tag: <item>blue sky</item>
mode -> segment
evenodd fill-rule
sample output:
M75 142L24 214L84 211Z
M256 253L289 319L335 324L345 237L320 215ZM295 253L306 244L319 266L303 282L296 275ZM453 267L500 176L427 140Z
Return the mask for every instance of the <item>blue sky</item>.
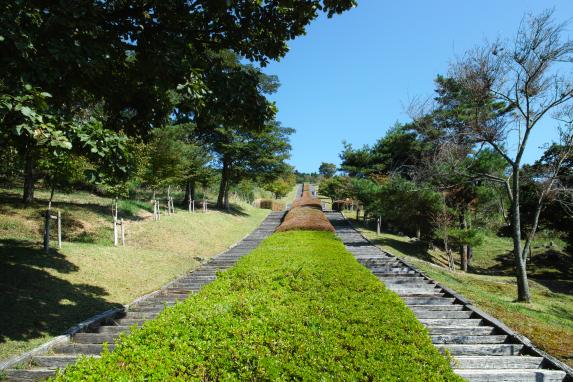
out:
M271 97L279 107L278 119L285 125L298 130L292 138L293 148L291 162L299 171L315 172L322 161L338 163L343 139L357 147L375 142L397 121L408 121L404 108L413 98L433 95L433 80L437 74L446 74L449 63L469 49L485 40L513 36L525 12L538 12L547 8L555 8L557 18L562 21L573 17L573 0L546 1L540 0L409 0L394 1L374 0L359 0L357 8L331 19L320 17L308 27L306 36L301 36L290 43L290 52L279 62L274 62L265 68L265 72L278 75L282 85L278 92ZM529 161L535 160L540 151L538 147L548 140L546 129L549 123L534 134L525 159Z

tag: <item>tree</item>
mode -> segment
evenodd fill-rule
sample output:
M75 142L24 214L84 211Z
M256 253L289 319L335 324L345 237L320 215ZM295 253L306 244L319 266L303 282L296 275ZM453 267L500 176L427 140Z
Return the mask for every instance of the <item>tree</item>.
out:
M337 200L351 196L350 195L348 187L349 185L349 180L347 177L335 176L336 177L327 178L321 181L320 186L320 193L327 196L331 198L331 202L333 203Z
M25 118L37 124L43 124L41 134L50 146L65 143L59 139L68 133L68 126L89 113L109 131L121 132L131 137L146 137L153 128L165 125L172 116L185 109L188 114L198 115L207 93L205 73L218 66L213 61L212 52L230 51L263 65L286 54L289 40L305 33L305 27L323 11L330 17L356 6L354 0L312 0L292 6L288 1L275 2L206 0L184 2L146 1L102 1L89 0L77 2L53 2L33 1L0 3L0 68L2 75L0 98L25 107L2 116L1 127L4 132L17 130ZM38 154L36 135L17 133L14 140L0 142L3 150L16 148L24 158L25 185L23 198L27 202L32 200ZM42 102L29 102L29 88L37 90L38 95L50 95L50 99ZM245 93L244 103L257 105L257 100ZM233 74L221 71L222 77Z
M516 269L518 301L531 301L527 277L526 258L536 227L532 227L523 244L520 204L520 187L522 159L528 144L532 131L539 127L539 122L559 108L568 105L573 97L573 78L562 74L559 70L560 66L573 61L573 41L563 37L568 24L554 24L552 11L546 11L536 16L530 15L522 22L513 44L506 44L499 42L490 43L469 52L452 69L455 78L461 86L461 90L465 97L464 109L471 121L458 135L471 138L474 142L488 144L502 156L511 168L510 180L496 176L489 178L505 185L511 204L511 220L513 244L513 253ZM505 148L510 146L509 142L517 142L517 147L513 153Z
M337 170L337 168L335 164L331 163L322 162L320 166L319 167L319 174L320 174L327 178L330 178L334 176Z
M194 126L189 124L169 125L154 130L150 141L147 147L146 163L142 172L141 177L145 184L155 189L162 187L179 186L185 189L186 193L184 203L194 199L195 187L196 183L206 183L211 176L211 170L208 166L212 156L206 150L193 140Z

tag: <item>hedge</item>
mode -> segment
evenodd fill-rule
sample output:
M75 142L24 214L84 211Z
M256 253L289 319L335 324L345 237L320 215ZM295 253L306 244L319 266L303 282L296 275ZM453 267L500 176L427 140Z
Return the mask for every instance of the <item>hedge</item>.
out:
M320 200L311 196L307 185L305 185L303 189L303 193L301 197L293 202L292 207L286 215L281 225L277 228L277 232L281 232L295 230L305 230L326 231L335 232L335 230L322 211L322 206Z
M366 269L359 264L331 232L294 231L274 234L230 270L225 272L198 294L164 311L161 315L130 335L123 337L113 353L104 352L100 359L86 358L71 366L56 377L57 381L95 381L192 380L200 381L227 380L330 381L384 380L423 381L462 380L453 374L448 362L433 346L427 332L397 295L389 291Z

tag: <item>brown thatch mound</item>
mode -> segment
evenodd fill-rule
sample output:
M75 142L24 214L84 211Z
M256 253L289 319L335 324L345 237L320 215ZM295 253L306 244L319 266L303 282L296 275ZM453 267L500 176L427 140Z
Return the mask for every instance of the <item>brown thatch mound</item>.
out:
M335 232L335 230L322 211L320 199L311 197L308 189L308 185L305 185L303 189L303 195L293 203L291 208L285 217L282 224L278 227L276 231L279 232L295 230L310 230Z

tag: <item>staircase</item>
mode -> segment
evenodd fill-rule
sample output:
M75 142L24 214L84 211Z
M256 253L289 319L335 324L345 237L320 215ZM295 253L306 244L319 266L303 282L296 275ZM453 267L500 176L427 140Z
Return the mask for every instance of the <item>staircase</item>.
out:
M369 269L390 289L401 297L423 325L427 328L434 344L442 353L449 353L452 357L452 366L457 374L469 381L511 381L554 382L573 381L573 372L570 368L532 346L527 339L513 332L500 322L475 308L467 301L453 292L441 286L401 260L384 252L372 244L353 228L340 213L326 212L327 216L335 228L340 239L359 262Z
M45 379L54 375L56 370L76 361L80 356L85 355L97 358L102 351L105 342L111 351L120 333L129 332L133 325L141 326L145 322L158 316L166 306L171 306L197 292L205 285L214 280L217 272L231 268L240 258L256 248L263 239L272 234L281 221L285 212L271 212L259 227L236 245L225 252L220 254L190 273L173 281L158 292L138 301L116 317L107 320L89 332L80 332L73 335L68 342L51 347L45 354L32 356L28 363L16 368L6 369L2 371L7 381L36 381Z

